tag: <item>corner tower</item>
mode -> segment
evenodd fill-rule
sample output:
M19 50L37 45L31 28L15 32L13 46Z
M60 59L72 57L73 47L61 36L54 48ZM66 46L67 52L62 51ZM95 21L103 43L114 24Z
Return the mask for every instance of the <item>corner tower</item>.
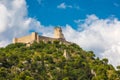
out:
M59 27L55 27L54 30L54 38L65 40L64 36L62 32L62 29Z

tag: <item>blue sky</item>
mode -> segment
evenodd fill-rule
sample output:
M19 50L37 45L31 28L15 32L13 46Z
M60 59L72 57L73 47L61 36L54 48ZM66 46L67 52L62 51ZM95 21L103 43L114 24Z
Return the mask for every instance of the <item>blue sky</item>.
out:
M27 1L28 11L28 16L35 18L40 21L41 21L42 24L47 25L63 25L70 24L75 30L77 27L77 26L75 22L73 21L76 20L81 19L85 19L87 14L88 15L94 14L100 18L104 19L110 17L118 17L116 18L120 19L120 0L25 0ZM63 3L67 7L65 8L59 8L56 6L58 6Z

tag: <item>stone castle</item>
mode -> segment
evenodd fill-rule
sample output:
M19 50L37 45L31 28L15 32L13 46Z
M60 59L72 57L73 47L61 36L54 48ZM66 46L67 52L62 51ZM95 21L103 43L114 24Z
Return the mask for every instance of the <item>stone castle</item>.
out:
M42 41L46 42L51 41L51 42L56 41L56 40L66 44L70 44L70 42L66 41L62 32L62 29L59 27L55 27L54 30L54 38L43 36L42 36L35 32L33 32L29 35L22 37L18 38L14 38L13 41L13 43L19 43L32 44L34 42L38 42Z

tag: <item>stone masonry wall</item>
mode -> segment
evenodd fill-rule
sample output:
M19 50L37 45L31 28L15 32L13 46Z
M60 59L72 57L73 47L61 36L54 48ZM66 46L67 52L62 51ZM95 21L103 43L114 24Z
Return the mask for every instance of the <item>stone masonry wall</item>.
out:
M13 41L13 43L21 43L32 44L35 40L37 42L42 41L46 42L51 41L52 42L56 40L58 40L66 44L70 44L70 42L66 41L63 34L62 35L62 31L61 28L57 27L59 28L55 28L54 33L54 38L47 37L43 36L39 36L36 32L32 32L32 34L30 34L30 35L18 38L14 38Z

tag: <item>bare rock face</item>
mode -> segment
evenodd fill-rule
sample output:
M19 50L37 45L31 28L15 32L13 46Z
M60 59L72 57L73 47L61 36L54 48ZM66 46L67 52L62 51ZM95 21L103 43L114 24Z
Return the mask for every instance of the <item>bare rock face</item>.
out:
M96 75L96 74L94 70L92 68L91 72L95 77Z
M66 50L64 50L64 52L63 56L68 60L70 59L70 55L68 54Z

